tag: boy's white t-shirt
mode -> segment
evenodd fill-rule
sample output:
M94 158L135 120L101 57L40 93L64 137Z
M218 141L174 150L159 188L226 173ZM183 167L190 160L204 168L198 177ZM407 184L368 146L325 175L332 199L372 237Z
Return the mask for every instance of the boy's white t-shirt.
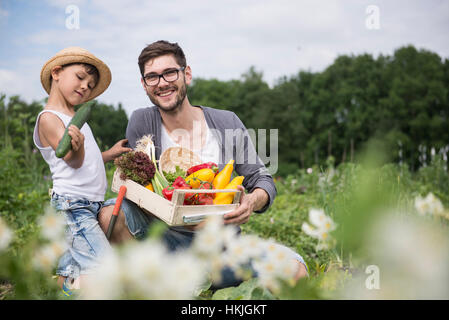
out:
M85 152L84 160L82 166L77 169L71 167L62 159L56 157L55 152L51 146L43 147L40 141L38 128L40 115L45 112L51 112L60 118L66 127L69 123L72 117L53 110L44 110L38 114L33 136L34 143L41 153L44 159L49 164L53 182L53 191L59 195L63 195L75 198L81 198L93 201L104 201L104 197L107 187L107 181L104 163L101 152L96 142L89 125L85 123L80 130L85 138L84 142Z
M206 142L203 148L197 149L191 151L198 155L203 163L208 162L213 162L217 164L219 163L220 152L219 145L218 141L209 128L206 122L207 131L206 136ZM180 145L173 141L173 140L169 135L164 125L162 123L161 134L161 145L162 149L161 154L168 148L173 147L179 147Z

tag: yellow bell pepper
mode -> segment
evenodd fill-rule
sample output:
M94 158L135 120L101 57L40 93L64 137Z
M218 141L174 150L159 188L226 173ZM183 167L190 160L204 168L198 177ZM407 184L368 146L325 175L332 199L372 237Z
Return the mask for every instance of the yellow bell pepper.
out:
M144 187L148 189L153 192L154 192L154 189L152 183L150 183Z
M222 171L219 172L215 177L212 184L213 184L214 189L224 189L225 186L230 182L233 169L234 160L232 158L225 166Z
M215 174L213 170L209 168L205 168L199 170L195 172L190 175L185 179L188 184L192 186L193 189L198 189L200 186L201 182L207 182L212 183L213 179L214 181Z
M226 192L224 193L217 193L215 198L213 202L215 204L230 204L232 203L234 198L235 192ZM228 184L222 189L237 189L237 186L241 185L244 179L244 176L237 176Z

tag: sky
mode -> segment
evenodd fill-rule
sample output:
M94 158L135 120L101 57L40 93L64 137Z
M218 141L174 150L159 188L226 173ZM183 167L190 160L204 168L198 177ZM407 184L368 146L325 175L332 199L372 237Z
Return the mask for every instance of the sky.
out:
M263 79L272 86L283 76L293 76L302 70L317 72L322 71L340 55L369 53L376 57L380 54L391 55L400 47L411 44L418 48L432 51L444 58L449 58L449 1L443 0L389 0L340 0L224 0L218 1L144 0L117 1L99 0L0 0L0 92L9 96L18 95L27 102L43 100L47 95L40 83L40 71L44 63L61 49L71 46L80 46L90 51L105 62L112 71L112 82L108 89L96 99L101 102L117 106L120 102L129 116L136 109L152 105L141 86L137 58L145 46L159 39L178 43L183 49L194 78L227 80L238 79L252 66L264 75Z

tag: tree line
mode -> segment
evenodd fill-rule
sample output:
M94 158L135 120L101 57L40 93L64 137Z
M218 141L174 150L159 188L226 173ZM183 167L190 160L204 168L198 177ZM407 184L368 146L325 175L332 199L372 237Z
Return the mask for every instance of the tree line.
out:
M370 54L350 55L341 55L328 67L320 72L300 71L292 76L279 78L271 88L263 79L263 73L252 67L238 79L226 81L196 78L188 88L188 95L192 104L231 110L236 113L247 127L253 129L278 129L278 148L279 174L285 174L299 168L306 168L313 165L323 165L331 157L336 164L354 160L355 155L369 140L376 139L382 141L389 152L389 161L406 163L415 170L431 157L431 152L447 157L449 146L448 116L449 110L449 60L425 49L417 49L412 45L396 49L393 55L380 55L376 58ZM1 146L10 146L22 152L25 158L30 157L34 149L32 137L36 117L43 107L43 102L26 103L17 96L11 96L6 104L5 95L0 95L0 118ZM128 118L121 104L116 107L98 102L93 109L89 123L101 149L105 150L124 137Z
M389 154L389 161L407 163L413 170L421 166L426 153L429 160L432 150L447 157L449 142L448 118L449 108L449 59L443 59L437 54L424 49L419 50L410 45L397 49L393 55L379 55L376 59L370 54L340 56L322 72L299 71L296 75L280 78L271 88L263 79L263 73L252 68L239 80L225 81L197 79L189 89L192 103L233 110L242 120L248 128L279 128L279 162L287 170L324 164L330 156L338 163L354 160L355 154L371 139L381 140Z

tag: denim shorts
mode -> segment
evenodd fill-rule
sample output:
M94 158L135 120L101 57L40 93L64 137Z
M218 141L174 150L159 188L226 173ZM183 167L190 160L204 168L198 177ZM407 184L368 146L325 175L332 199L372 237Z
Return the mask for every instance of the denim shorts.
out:
M100 258L111 250L111 246L98 222L98 215L102 207L110 205L112 201L100 202L91 201L84 199L80 199L63 196L53 193L51 200L51 204L56 210L64 215L67 227L65 235L69 247L60 259L58 265L56 272L59 275L75 279L81 275L91 273L95 268L99 266Z
M151 215L146 213L133 202L125 198L122 202L121 209L125 216L125 223L127 226L129 231L135 239L141 240L145 238L152 223L156 222L161 220ZM181 228L171 227L164 232L161 239L169 251L176 251L176 250L189 247L193 239L194 233L191 231ZM104 206L109 205L114 205L116 199L109 199L107 205L105 202Z
M131 234L137 239L144 239L149 228L153 222L160 221L159 219L146 213L142 210L133 202L124 198L121 206L121 210L125 216L125 222ZM191 231L178 227L170 227L162 234L162 241L166 246L169 251L174 251L187 248L190 246L194 238L195 233ZM237 277L233 271L233 270L225 266L221 272L222 277L222 281L212 286L214 290L231 286L238 286L243 280ZM297 260L305 266L307 271L309 270L303 258L297 253L284 245L278 244L281 247L290 252L292 258ZM114 205L116 199L110 199L108 204L103 205ZM254 275L257 276L251 265L250 265Z

